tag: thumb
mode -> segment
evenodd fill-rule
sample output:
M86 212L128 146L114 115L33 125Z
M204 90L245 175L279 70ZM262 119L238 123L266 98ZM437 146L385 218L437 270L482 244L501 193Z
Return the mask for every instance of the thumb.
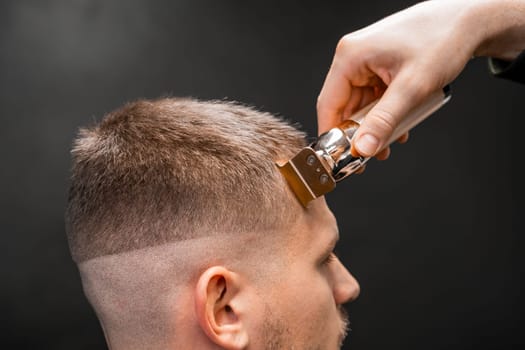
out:
M389 146L388 142L395 130L402 120L412 108L418 105L423 99L424 93L420 86L415 87L413 81L402 79L395 79L388 87L383 95L374 107L370 110L357 130L353 139L353 147L359 155L366 157L370 157L374 156L380 151Z

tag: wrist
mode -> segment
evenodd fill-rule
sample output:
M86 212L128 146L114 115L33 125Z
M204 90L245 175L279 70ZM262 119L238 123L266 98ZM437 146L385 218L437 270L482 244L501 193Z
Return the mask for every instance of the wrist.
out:
M478 43L473 52L473 56L485 56L497 58L510 61L519 55L525 48L525 0L483 0L474 2L469 4L471 8L466 19Z

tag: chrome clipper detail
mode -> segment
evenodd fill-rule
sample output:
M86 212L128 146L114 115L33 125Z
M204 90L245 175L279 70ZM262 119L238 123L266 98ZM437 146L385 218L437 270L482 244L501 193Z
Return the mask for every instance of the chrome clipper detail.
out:
M356 131L367 114L377 102L376 100L356 113L336 127L324 133L308 146L303 149L295 156L287 162L277 166L302 204L305 208L310 201L335 189L337 183L359 170L371 158L352 155L352 139ZM388 146L418 124L450 100L450 89L447 85L445 88L429 96L424 102L410 112L396 129L389 141Z

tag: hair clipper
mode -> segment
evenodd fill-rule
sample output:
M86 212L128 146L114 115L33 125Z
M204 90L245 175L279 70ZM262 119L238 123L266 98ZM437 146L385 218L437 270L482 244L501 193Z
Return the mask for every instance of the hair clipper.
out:
M316 139L286 163L277 166L302 205L306 208L310 201L323 195L335 189L337 183L359 170L371 157L354 157L351 152L352 147L351 142L356 131L367 114L379 100L375 100L336 127L322 134ZM450 87L448 86L432 94L418 106L410 111L393 133L387 145L391 144L426 118L450 100Z

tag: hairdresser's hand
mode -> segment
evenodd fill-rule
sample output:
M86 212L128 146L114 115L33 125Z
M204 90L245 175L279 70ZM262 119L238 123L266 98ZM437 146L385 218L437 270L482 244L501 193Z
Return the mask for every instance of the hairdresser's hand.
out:
M432 0L420 3L383 19L367 27L344 36L338 43L333 61L319 96L317 108L319 133L328 130L374 99L381 97L378 103L368 114L355 136L353 147L361 155L387 159L390 150L386 143L396 127L409 110L416 106L432 93L454 80L473 56L491 56L512 60L525 46L525 0ZM401 141L405 141L409 135L405 135Z

